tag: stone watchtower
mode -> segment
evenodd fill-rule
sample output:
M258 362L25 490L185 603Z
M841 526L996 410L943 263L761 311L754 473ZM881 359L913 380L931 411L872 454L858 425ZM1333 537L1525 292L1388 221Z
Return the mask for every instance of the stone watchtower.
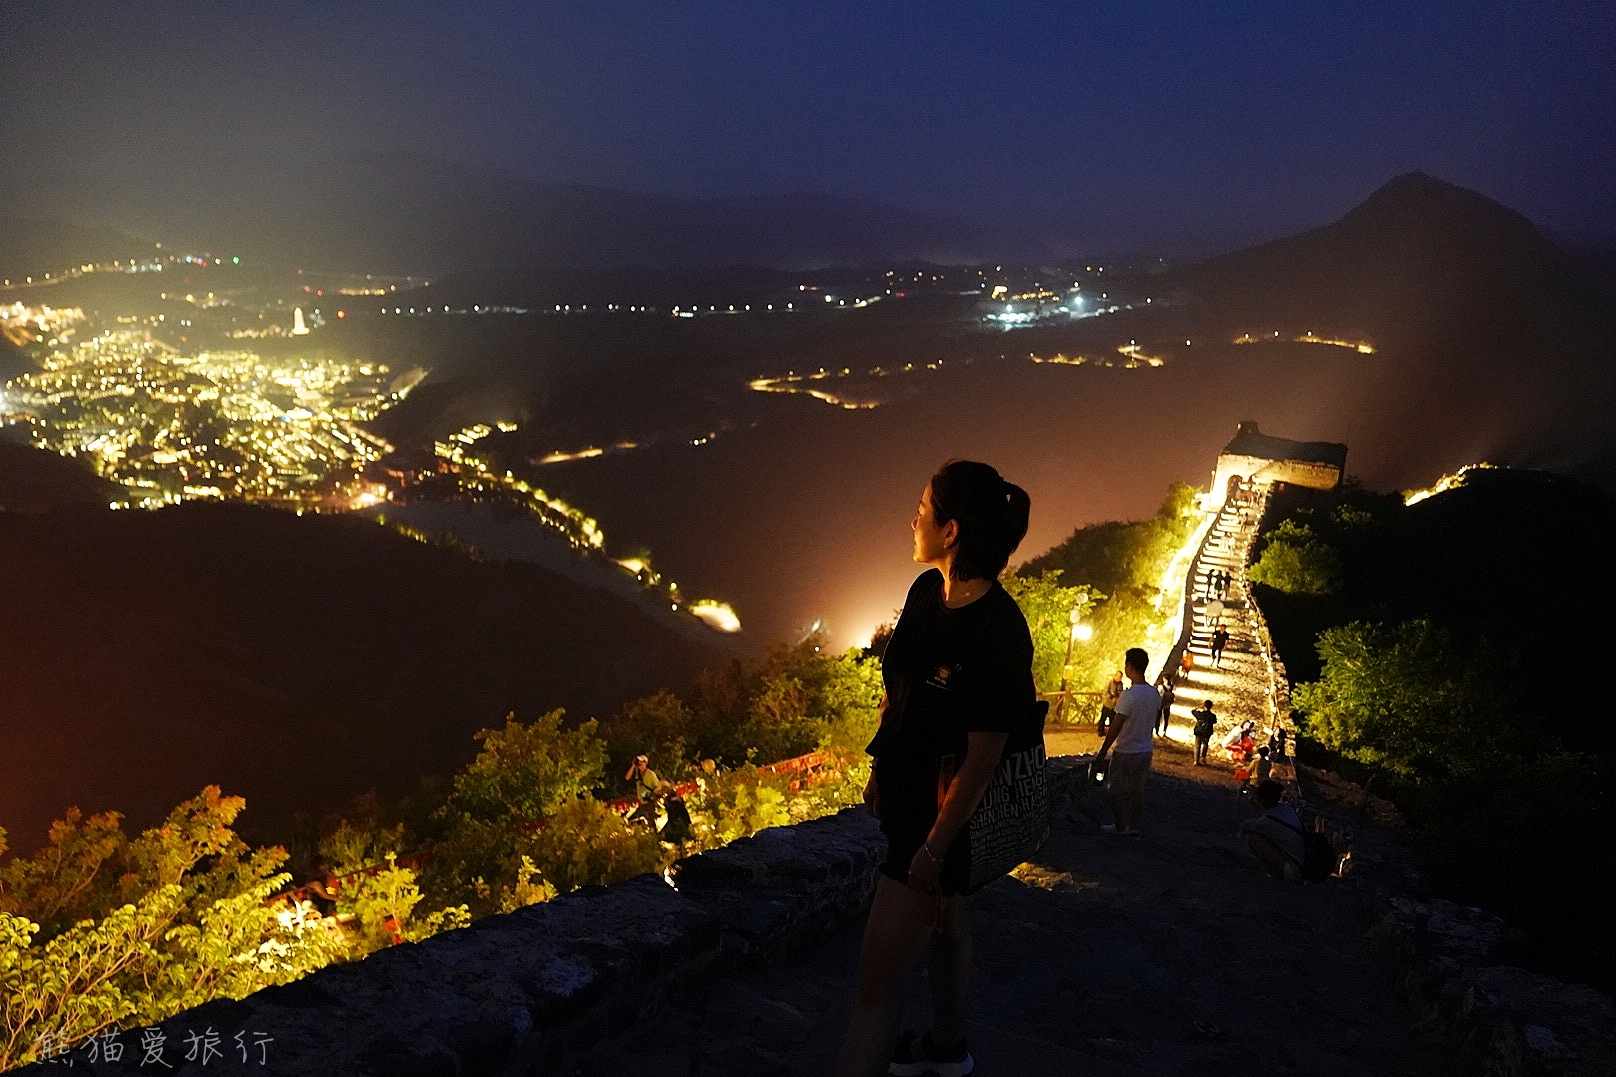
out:
M1287 483L1328 490L1339 486L1344 477L1347 445L1340 443L1295 441L1263 434L1255 421L1244 421L1238 424L1236 433L1218 457L1206 508L1215 512L1227 498L1231 483L1236 479L1260 484Z

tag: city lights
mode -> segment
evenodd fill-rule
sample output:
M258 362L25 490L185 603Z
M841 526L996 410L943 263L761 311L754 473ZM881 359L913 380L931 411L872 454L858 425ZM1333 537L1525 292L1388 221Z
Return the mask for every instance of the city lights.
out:
M181 352L134 330L120 328L50 351L38 370L13 380L6 393L4 421L27 424L34 444L68 455L86 455L99 474L126 487L130 504L147 506L189 499L222 497L303 505L316 504L352 486L364 466L391 451L390 444L360 426L403 397L420 377L391 378L387 368L305 358L272 360L244 350Z

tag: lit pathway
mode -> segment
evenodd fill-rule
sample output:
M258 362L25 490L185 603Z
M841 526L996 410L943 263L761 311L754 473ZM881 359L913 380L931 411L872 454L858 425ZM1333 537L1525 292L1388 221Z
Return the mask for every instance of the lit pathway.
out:
M1217 756L1223 736L1246 719L1256 723L1258 744L1264 743L1275 719L1273 670L1265 650L1257 614L1252 605L1245 571L1247 559L1267 497L1266 488L1243 508L1231 502L1217 515L1199 559L1191 566L1190 583L1195 597L1192 608L1189 650L1195 664L1188 675L1178 677L1170 736L1186 744L1192 743L1190 712L1210 699L1219 720L1212 743ZM1221 622L1231 635L1220 662L1215 667L1210 649L1216 622L1210 584L1213 572L1228 572L1232 582L1222 601Z

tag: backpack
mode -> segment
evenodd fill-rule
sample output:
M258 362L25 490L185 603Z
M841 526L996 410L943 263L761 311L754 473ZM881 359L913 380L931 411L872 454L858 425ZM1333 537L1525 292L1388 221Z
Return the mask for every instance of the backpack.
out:
M1200 738L1210 738L1215 728L1215 717L1209 714L1205 717L1197 717L1193 727L1193 735Z
M1304 879L1309 882L1321 882L1333 876L1339 864L1339 858L1328 838L1320 832L1303 828L1293 827L1281 820L1275 819L1282 825L1299 833L1303 839L1304 859L1298 866Z

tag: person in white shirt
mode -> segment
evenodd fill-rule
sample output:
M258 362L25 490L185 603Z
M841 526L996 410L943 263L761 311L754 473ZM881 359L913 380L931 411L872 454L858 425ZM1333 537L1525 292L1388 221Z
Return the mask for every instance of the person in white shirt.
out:
M1154 729L1161 709L1161 695L1146 680L1148 657L1144 650L1136 647L1126 651L1124 667L1131 684L1117 702L1115 719L1096 757L1096 762L1103 762L1115 746L1115 753L1109 769L1110 795L1114 823L1102 826L1102 831L1136 837L1142 813L1145 783L1151 765Z

